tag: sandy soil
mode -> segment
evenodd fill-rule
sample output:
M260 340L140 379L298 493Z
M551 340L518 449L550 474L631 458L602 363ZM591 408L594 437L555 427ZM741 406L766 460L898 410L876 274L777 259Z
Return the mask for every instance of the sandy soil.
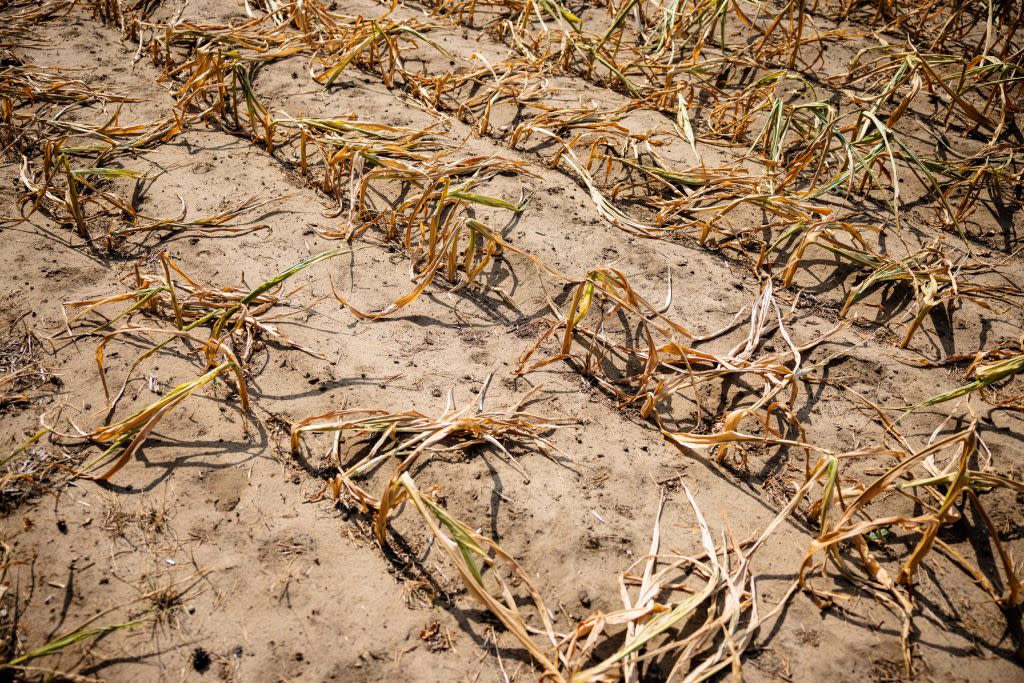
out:
M139 452L107 482L68 477L101 450L68 435L93 429L109 417L94 358L98 336L69 336L63 304L132 291L136 270L158 274L163 250L196 283L245 291L306 257L346 243L329 237L346 225L314 177L301 175L295 141L275 151L210 121L193 121L168 141L118 158L122 166L149 174L132 206L149 217L206 216L250 196L281 198L231 221L241 232L136 235L113 251L76 236L73 222L41 211L2 226L4 372L15 372L15 359L33 369L0 413L0 453L13 450L38 431L41 418L56 429L6 463L5 491L0 535L7 548L3 595L8 659L43 645L109 608L93 625L143 619L139 625L84 640L16 675L32 678L52 671L105 680L373 681L391 678L421 681L531 680L541 673L524 648L470 593L422 523L408 508L394 518L386 548L376 543L370 517L352 499L318 495L333 475L330 437L310 437L293 457L287 431L294 421L348 407L442 414L451 389L456 405L475 404L488 375L487 407L509 406L534 386L543 386L530 412L565 424L546 435L560 455L506 444L437 454L414 473L420 490L435 488L445 508L516 558L551 608L558 632L569 632L587 615L621 609L619 576L647 555L663 495L662 548L686 556L701 552L699 526L684 491L691 491L717 541L752 539L784 508L804 473L804 451L757 444L728 462L671 444L633 405L626 408L576 365L559 362L518 377L517 362L553 319L548 300L566 310L574 289L546 280L530 262L509 251L488 270L486 287L432 283L413 304L378 321L359 321L334 298L331 286L362 311L382 308L412 289L409 256L376 225L351 243L355 250L304 270L285 283L288 316L273 322L287 343L262 335L245 365L252 410L243 412L229 382L213 383L167 414ZM763 294L748 252L682 237L647 238L625 231L601 214L576 175L550 163L555 150L540 137L511 146L508 135L524 114L507 104L493 106L486 131L446 106L429 111L400 82L389 88L372 69L352 67L327 91L310 78L310 56L300 54L264 64L253 84L268 111L299 117L345 117L431 131L438 146L462 156L502 157L522 164L521 171L491 177L478 191L510 201L530 197L522 214L475 204L476 218L501 230L513 246L574 277L610 263L658 307L673 284L668 315L699 335L730 328L701 347L724 354L746 338L750 306ZM788 333L798 344L831 334L807 352L797 411L805 441L839 453L893 442L859 394L888 409L912 404L964 383L964 365L929 367L918 362L977 352L1020 337L1024 317L1014 305L989 309L966 301L932 312L906 350L898 347L910 316L905 292L877 291L836 330L841 305L864 272L812 250L789 287L774 283ZM817 582L840 596L826 609L800 589L745 651L741 675L751 680L889 680L906 678L899 612L833 573ZM67 121L100 125L118 109L120 126L150 122L174 112L176 81L116 25L81 6L68 6L4 43L5 55L135 101L68 107ZM1020 610L1002 608L948 555L932 552L913 586L912 676L937 680L1020 681ZM992 472L1021 479L1022 415L974 397L905 414L899 432L916 447L965 427L973 409ZM130 376L117 416L142 408L201 370L201 359L174 346L131 367L146 344L127 336L111 342L103 359L112 388ZM434 17L430 34L453 58L423 45L407 52L405 68L432 74L508 59L510 49L492 34L452 17ZM767 612L787 594L816 530L803 507L772 534L752 559L762 611ZM661 417L666 430L714 432L724 415L761 391L756 381L702 384L699 407L688 388L669 401ZM977 250L1002 265L988 283L1018 288L1024 278L1019 248L1022 214L985 205L967 222ZM894 256L957 237L937 227L925 184L911 178L903 185L904 220L915 227L884 244ZM566 72L547 81L543 104L614 109L629 101L622 93ZM242 23L247 12L236 0L154 3L149 22ZM984 494L986 509L1010 554L1022 555L1021 494L1001 489ZM964 521L941 536L1000 582L994 551L982 526ZM21 157L9 149L2 166L4 215L24 212ZM712 144L695 116L699 153L708 167L737 162L745 148ZM844 70L860 42L832 45L819 77ZM639 108L618 122L631 131L669 125L655 109ZM897 538L877 552L897 564L914 546L911 531L893 527ZM909 137L929 145L927 101L902 127ZM695 164L694 151L676 134L661 153L684 168ZM874 216L885 199L834 199L837 210ZM344 15L382 16L389 8L366 0L337 7ZM137 190L134 178L104 180L103 191L128 198ZM891 460L852 459L849 477L866 477ZM778 329L766 333L760 353L789 349ZM765 215L746 206L727 220L760 226ZM378 492L391 475L387 466L366 477L366 489ZM424 18L424 7L403 2L391 18ZM663 680L672 665L656 660L644 679ZM544 342L533 360L556 355L561 338ZM607 9L591 8L583 18L608 23ZM124 217L95 216L98 233ZM778 278L785 258L769 269Z

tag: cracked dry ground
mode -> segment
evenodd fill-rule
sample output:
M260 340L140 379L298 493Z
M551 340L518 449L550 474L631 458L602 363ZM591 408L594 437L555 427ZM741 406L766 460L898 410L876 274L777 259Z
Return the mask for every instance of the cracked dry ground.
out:
M740 676L753 680L1021 679L1021 422L1020 195L1020 4L909 4L577 2L419 2L7 2L2 9L3 183L2 497L4 679L137 680L696 680ZM980 390L905 409L1008 368Z

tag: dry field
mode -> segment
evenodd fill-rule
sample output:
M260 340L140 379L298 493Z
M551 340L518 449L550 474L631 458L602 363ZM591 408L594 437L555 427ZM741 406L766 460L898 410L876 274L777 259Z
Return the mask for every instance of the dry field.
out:
M0 246L0 680L381 681L1023 680L1024 553L1024 5L1018 0L334 0L4 0L0 5Z

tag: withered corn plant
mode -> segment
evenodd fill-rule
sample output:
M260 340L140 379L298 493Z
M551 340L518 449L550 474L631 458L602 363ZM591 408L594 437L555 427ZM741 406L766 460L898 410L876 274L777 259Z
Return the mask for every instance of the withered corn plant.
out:
M775 618L797 588L795 580L776 607L763 614L750 559L813 487L816 477L812 476L788 505L751 544L716 543L700 510L689 491L685 491L699 529L702 552L691 557L662 552L661 500L649 552L640 561L640 577L628 569L621 577L623 608L608 613L596 612L579 621L568 634L556 631L554 617L528 572L506 550L459 519L438 501L442 491L435 485L423 491L412 472L414 461L426 466L425 456L435 450L463 449L486 442L505 452L509 440L549 452L553 448L536 434L554 423L522 411L522 406L537 394L533 390L508 410L488 411L483 404L487 384L477 403L455 410L450 403L444 415L433 420L415 411L394 414L384 410L345 409L292 424L292 449L298 451L303 433L332 432L338 436L331 451L338 459L342 434L373 441L373 447L353 464L344 465L336 458L339 472L323 489L371 514L378 543L385 547L390 541L390 525L407 503L457 571L469 596L490 611L533 659L547 681L632 681L652 660L671 661L671 675L701 681L736 663L761 626ZM373 495L355 481L389 460L398 462L379 495ZM628 588L637 585L635 596Z
M99 374L107 399L107 423L89 432L79 430L78 438L100 445L104 450L79 468L78 475L107 480L130 461L162 419L181 403L225 373L230 373L243 411L250 411L247 382L243 365L257 347L266 345L260 338L270 338L290 344L273 326L268 311L285 299L275 294L287 279L317 263L351 251L343 247L314 255L279 273L246 292L230 288L214 289L201 287L184 275L166 254L161 256L162 273L156 276L136 275L138 288L131 292L67 304L73 309L81 309L69 321L69 325L116 304L131 303L113 317L74 335L82 337L99 336L96 357ZM204 369L196 378L175 386L155 401L114 422L110 421L126 391L132 374L142 362L168 347L174 340L183 343L187 350L198 351ZM105 348L110 342L129 337L139 341L147 348L132 361L119 391L112 396L104 367ZM164 326L134 324L131 319L145 315L164 321ZM105 464L109 465L102 474L94 475L93 471Z

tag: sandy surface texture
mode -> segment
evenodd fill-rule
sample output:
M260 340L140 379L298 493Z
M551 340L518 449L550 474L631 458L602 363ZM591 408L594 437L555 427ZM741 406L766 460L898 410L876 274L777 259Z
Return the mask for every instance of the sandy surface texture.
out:
M11 1L0 6L0 270L0 680L305 681L1022 680L1024 477L1022 132L1024 21L1019 3L576 1L89 0Z

